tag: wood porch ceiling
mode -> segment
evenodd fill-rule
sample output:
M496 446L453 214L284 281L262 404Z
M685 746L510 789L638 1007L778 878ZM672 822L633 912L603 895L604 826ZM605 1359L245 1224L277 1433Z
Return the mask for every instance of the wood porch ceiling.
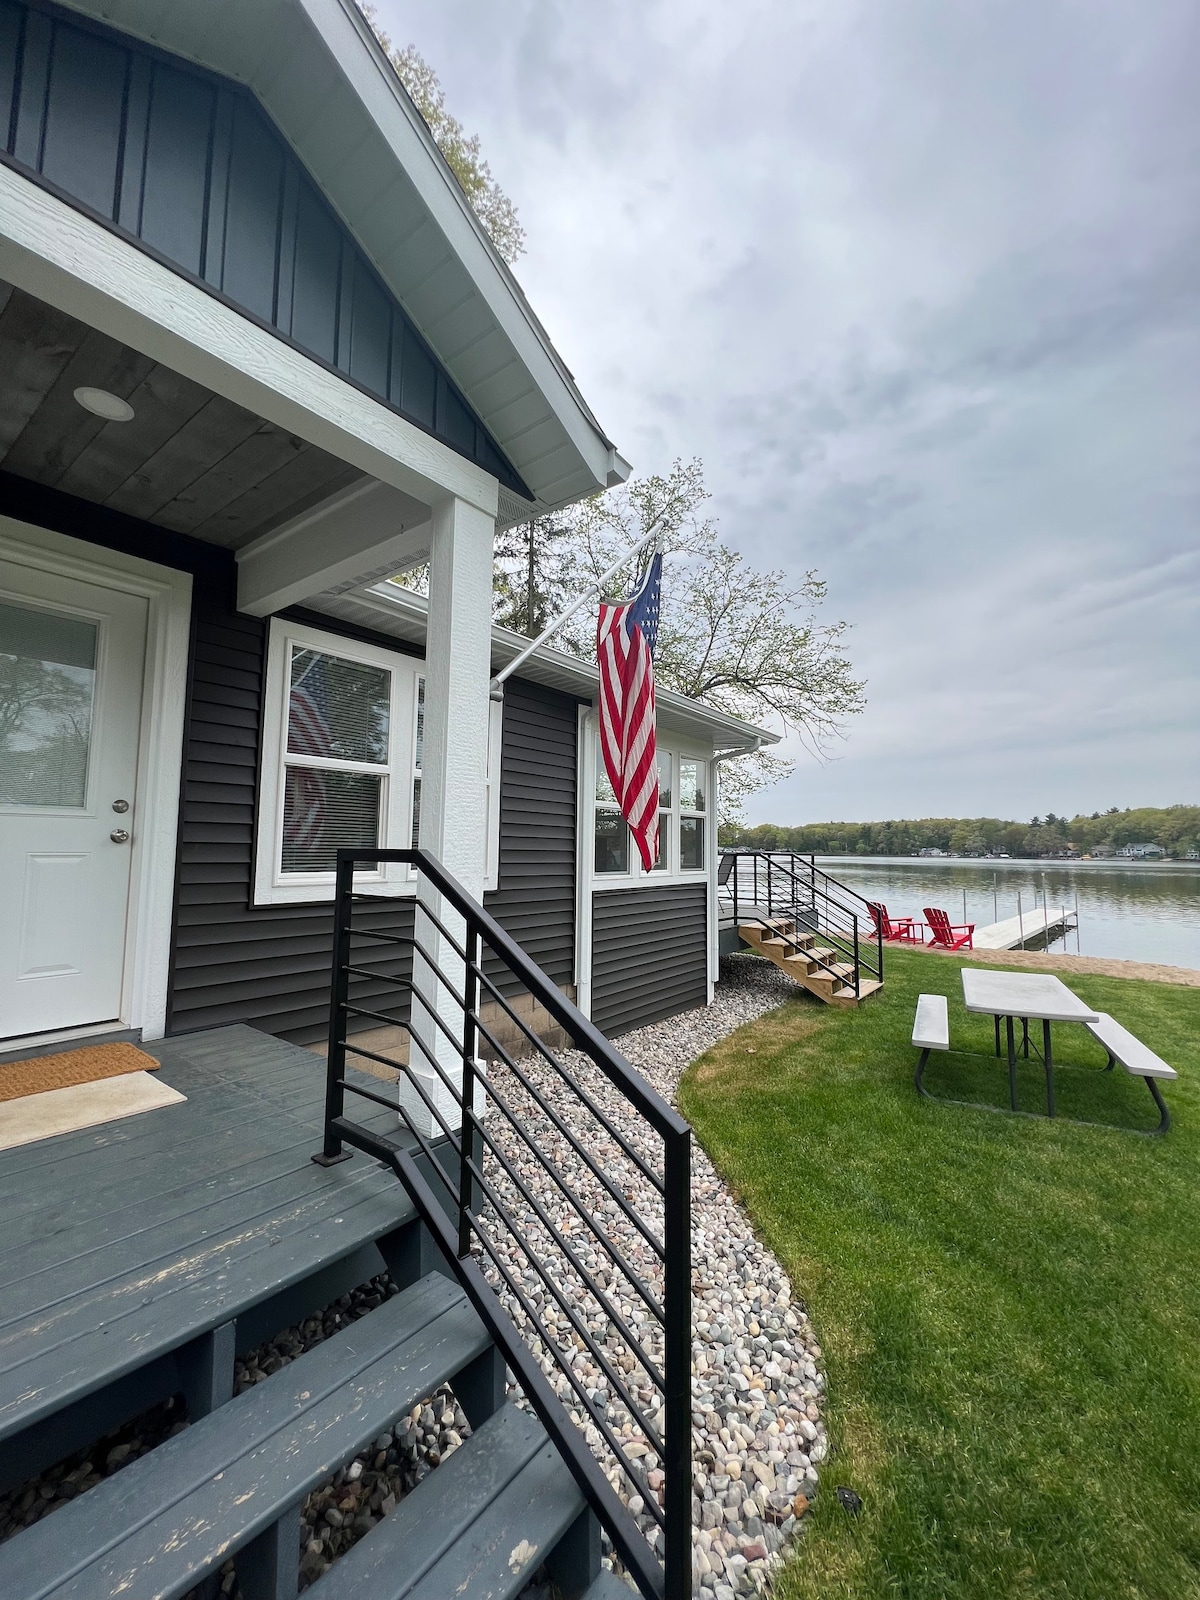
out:
M359 470L16 288L0 281L0 467L12 473L171 530L234 549L362 478ZM104 389L128 401L135 413L132 422L106 422L84 410L73 397L81 385Z

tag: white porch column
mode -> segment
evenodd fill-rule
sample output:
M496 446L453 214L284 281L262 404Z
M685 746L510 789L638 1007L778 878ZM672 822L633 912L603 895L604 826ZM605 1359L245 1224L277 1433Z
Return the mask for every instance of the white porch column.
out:
M494 518L466 501L449 498L434 508L431 533L429 611L425 682L420 841L474 897L481 900L485 881L487 834L487 779ZM428 1013L435 1008L457 1040L462 1038L462 1011L417 954L414 961L413 1030L455 1085L460 1082L461 1058ZM463 965L420 907L428 904L461 943L465 931L461 919L421 880L416 911L417 940L435 957L448 982L461 994L464 978ZM459 1123L459 1113L421 1048L414 1042L409 1064L452 1127ZM423 1130L435 1136L442 1131L411 1089L404 1100Z

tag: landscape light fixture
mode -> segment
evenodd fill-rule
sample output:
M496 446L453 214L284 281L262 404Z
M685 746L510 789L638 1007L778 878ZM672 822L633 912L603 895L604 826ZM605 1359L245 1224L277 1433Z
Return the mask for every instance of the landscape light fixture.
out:
M110 422L128 422L134 418L135 412L126 400L101 388L84 386L74 389L74 398L81 407L98 417Z

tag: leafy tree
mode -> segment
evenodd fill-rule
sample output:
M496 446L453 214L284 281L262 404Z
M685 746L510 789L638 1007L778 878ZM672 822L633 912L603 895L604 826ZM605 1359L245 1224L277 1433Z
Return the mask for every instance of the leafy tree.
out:
M567 509L555 523L560 542L544 552L540 594L558 586L567 595L597 580L627 546L658 523L665 559L656 666L657 683L750 722L774 722L797 735L819 756L864 704L863 683L854 678L846 649L846 622L822 623L817 616L827 588L812 570L796 582L780 571L757 571L736 551L721 542L705 507L709 497L700 460L676 461L668 475L649 475ZM747 795L789 773L794 764L766 749L723 766L721 815L736 818ZM557 644L583 657L595 656L595 612L590 608L565 628ZM521 615L531 604L510 588L521 580L515 565L498 588L498 604ZM612 583L613 594L629 593L644 563L644 552L618 573Z
M497 623L533 638L537 637L558 612L570 602L561 569L562 543L571 531L553 517L542 517L499 533L496 538L493 601L493 615Z
M1055 817L1056 827L1026 825L994 818L942 819L938 818L864 823L829 822L786 827L771 823L748 829L733 824L723 827L720 842L805 853L907 855L927 846L973 855L980 846L991 851L1002 850L1013 856L1061 855L1069 836L1072 847L1086 853L1100 845L1118 846L1128 842L1156 842L1169 855L1182 859L1200 836L1200 806L1176 806L1077 816L1068 821Z
M468 135L446 106L445 93L436 73L412 44L400 50L378 23L375 6L360 2L360 9L458 181L468 201L503 259L511 266L524 252L525 235L514 205L493 176L477 135Z

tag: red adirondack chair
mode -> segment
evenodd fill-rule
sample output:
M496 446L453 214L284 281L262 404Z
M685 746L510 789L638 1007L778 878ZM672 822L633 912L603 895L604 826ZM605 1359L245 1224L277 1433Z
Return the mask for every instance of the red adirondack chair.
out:
M951 925L946 912L935 908L925 908L923 913L930 931L930 944L956 951L964 948L973 949L974 924L966 925Z
M891 918L884 903L868 902L875 916L879 935L887 942L922 942L912 918Z

